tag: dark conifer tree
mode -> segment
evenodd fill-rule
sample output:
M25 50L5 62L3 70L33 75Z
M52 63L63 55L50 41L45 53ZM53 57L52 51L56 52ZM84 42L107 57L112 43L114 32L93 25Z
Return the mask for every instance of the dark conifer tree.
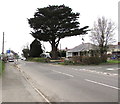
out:
M43 49L42 51L40 40L39 42L36 38L30 45L30 57L40 57L40 54L43 53Z
M51 44L52 52L52 57L53 59L57 59L57 49L60 39L61 39L65 37L71 36L80 35L86 34L87 30L84 30L88 28L88 26L82 27L84 28L79 28L79 24L81 24L77 21L79 17L79 13L76 13L72 12L72 9L64 5L57 6L53 5L54 6L50 6L42 8L38 8L36 12L35 13L33 18L28 19L28 23L29 23L31 28L33 28L33 32L32 30L31 34L33 37L43 41L47 41Z

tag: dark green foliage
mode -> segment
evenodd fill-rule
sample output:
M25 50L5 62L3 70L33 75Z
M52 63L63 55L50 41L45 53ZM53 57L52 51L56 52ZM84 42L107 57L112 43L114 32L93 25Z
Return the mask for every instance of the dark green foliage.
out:
M47 41L51 44L52 50L52 57L53 59L57 59L57 49L60 39L69 36L73 36L82 34L86 34L87 30L84 30L88 28L88 26L86 26L80 29L79 26L80 23L76 20L79 18L79 13L73 13L71 8L68 7L64 5L57 6L53 5L54 6L50 6L42 8L38 8L36 12L35 13L33 18L28 19L28 24L29 22L31 29L32 27L34 31L31 32L31 35L35 38L40 40Z
M41 47L41 43L36 39L30 44L30 57L40 57L40 54L44 52L43 51Z
M29 52L30 54L30 50L28 49L23 49L22 52L23 52L23 56L27 59L30 55Z
M60 50L58 54L59 57L66 57L66 51L64 50Z

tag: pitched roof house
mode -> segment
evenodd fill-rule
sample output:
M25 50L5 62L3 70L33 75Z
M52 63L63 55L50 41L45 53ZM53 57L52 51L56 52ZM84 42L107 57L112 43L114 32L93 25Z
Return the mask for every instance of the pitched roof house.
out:
M83 52L87 51L88 53L86 54L89 54L89 51L92 50L94 51L99 49L99 47L94 44L88 43L83 43L73 48L66 51L66 57L80 56L81 54L81 52ZM120 42L118 42L118 45L109 45L109 47L107 51L107 54L120 53Z
M99 47L95 45L90 43L83 43L71 49L66 52L66 57L70 57L78 55L79 57L81 53L82 52L92 50L97 50L98 48Z

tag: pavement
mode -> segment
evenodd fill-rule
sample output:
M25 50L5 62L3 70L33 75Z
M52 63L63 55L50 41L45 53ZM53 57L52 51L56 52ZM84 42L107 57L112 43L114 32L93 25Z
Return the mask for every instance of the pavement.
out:
M19 61L18 65L18 69L21 73L25 73L25 76L31 80L36 88L39 89L42 94L51 102L118 102L118 92L120 89L118 86L118 71L119 69L117 65L113 65L85 66L65 66L54 64L49 64L39 63L33 62Z
M2 79L2 84L1 83L0 85L2 85L2 103L3 102L45 102L44 98L38 94L35 90L30 84L24 77L21 72L18 71L16 67L15 67L13 62L9 63L11 62L7 63L6 64L5 71L0 79L0 80ZM1 92L1 87L0 90ZM31 103L33 104L35 103Z

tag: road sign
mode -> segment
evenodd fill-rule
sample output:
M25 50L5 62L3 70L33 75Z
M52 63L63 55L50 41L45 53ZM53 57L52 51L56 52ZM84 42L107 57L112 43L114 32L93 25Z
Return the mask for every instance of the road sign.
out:
M10 53L10 50L7 50L7 53Z

